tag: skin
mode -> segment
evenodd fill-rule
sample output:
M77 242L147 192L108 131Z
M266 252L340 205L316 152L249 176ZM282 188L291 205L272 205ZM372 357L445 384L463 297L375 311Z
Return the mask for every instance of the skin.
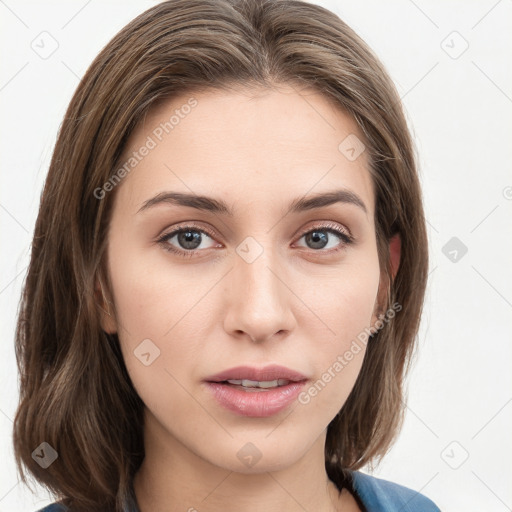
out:
M350 133L364 139L355 121L314 91L282 86L277 90L211 91L178 97L156 106L132 134L124 151L126 157L143 145L154 129L192 96L199 104L118 184L109 232L108 261L113 309L101 319L105 331L118 333L126 366L135 388L146 405L144 435L146 457L133 483L141 512L179 510L218 511L342 511L360 510L347 489L340 494L325 472L324 451L327 427L347 399L362 365L364 349L308 404L293 403L289 409L267 418L242 417L223 408L208 393L202 380L220 371L243 364L260 367L273 362L297 370L316 382L361 332L375 323L384 283L380 273L374 226L374 192L365 151L352 162L337 147ZM165 203L137 213L145 201L164 191L202 194L225 200L235 213L234 218ZM354 204L338 203L315 210L286 214L288 205L293 199L346 187L359 196L366 206L367 213ZM194 257L187 258L165 251L164 243L187 252L177 237L160 244L155 239L191 221L199 228L211 230L215 236L203 235ZM356 242L332 253L346 242L327 231L327 248L318 248L304 235L329 223L350 231ZM147 367L133 354L143 339L151 339L161 354ZM235 252L246 237L254 237L263 253L250 264ZM262 455L252 468L241 463L236 453L250 441ZM399 261L399 239L390 245L395 269Z

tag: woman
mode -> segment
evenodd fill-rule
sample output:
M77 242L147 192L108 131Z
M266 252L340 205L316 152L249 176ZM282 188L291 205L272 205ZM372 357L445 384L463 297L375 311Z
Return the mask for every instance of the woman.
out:
M23 479L24 467L60 499L44 511L114 510L119 511L200 510L439 511L429 499L416 492L357 471L383 456L395 438L401 421L402 383L419 325L427 277L428 251L422 200L412 144L396 90L381 64L357 35L333 13L302 1L173 0L158 4L132 21L106 46L83 77L64 118L43 192L17 327L17 350L21 380L19 405L14 426L15 455Z

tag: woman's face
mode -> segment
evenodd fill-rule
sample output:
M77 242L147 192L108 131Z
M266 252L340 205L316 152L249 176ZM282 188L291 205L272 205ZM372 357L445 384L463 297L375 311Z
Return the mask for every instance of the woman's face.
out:
M136 390L146 406L146 427L166 445L176 442L202 459L237 472L257 472L286 467L303 456L315 443L346 401L362 365L365 344L354 350L354 340L375 322L380 273L374 226L374 193L360 131L352 118L336 109L318 93L283 87L280 92L260 89L242 93L212 91L178 97L153 109L131 136L121 161L113 213L109 230L108 265L116 316L102 318L104 330L118 333L126 366ZM260 369L277 364L301 375L305 382L287 382L285 370L259 375L247 371L226 376L231 380L272 380L284 378L283 387L257 390L235 383L211 384L212 376L238 366ZM340 190L339 201L322 201ZM174 200L169 194L182 194L183 201Z

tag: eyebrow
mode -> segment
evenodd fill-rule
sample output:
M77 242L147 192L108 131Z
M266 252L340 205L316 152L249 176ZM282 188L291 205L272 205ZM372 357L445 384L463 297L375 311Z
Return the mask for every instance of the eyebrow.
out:
M142 212L158 205L165 204L169 204L188 207L203 211L230 216L234 216L233 210L222 200L206 196L186 193L170 192L161 192L152 198L145 201L137 213ZM347 189L341 189L328 192L319 193L309 197L303 197L293 200L287 209L293 213L298 213L331 205L337 203L342 203L355 205L361 209L367 214L367 209L361 198L353 192Z

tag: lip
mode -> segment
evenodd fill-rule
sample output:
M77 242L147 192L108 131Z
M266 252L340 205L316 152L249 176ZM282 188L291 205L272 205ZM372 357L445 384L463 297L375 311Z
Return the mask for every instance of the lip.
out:
M205 379L206 388L210 392L220 405L230 411L243 416L254 417L268 417L287 409L295 400L305 385L308 379L301 373L279 365L271 365L260 369L246 366L239 366L219 373ZM227 380L242 380L245 379L259 381L268 381L284 379L291 381L286 385L257 391L255 390L248 391L223 382Z
M203 380L210 382L220 382L228 380L240 380L244 379L256 381L270 381L280 379L284 379L295 382L307 380L307 377L296 371L280 365L269 365L262 368L258 368L247 366L240 366L229 369L209 377Z

